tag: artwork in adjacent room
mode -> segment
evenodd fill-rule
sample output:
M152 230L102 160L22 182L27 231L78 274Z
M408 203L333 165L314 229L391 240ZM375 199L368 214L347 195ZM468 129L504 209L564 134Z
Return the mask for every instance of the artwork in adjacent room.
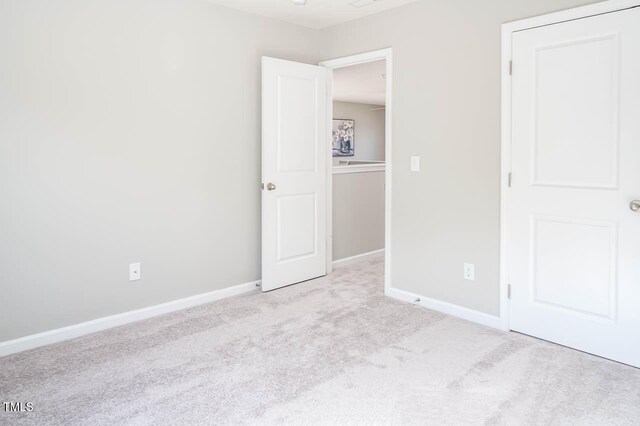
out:
M333 157L354 156L354 120L350 119L333 119L332 137L333 135L332 144L332 153Z

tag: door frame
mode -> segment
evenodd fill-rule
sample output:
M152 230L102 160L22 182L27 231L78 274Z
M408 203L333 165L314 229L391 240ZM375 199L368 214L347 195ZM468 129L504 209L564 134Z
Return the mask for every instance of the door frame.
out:
M391 286L391 217L392 175L392 105L393 73L392 48L382 49L319 62L319 65L332 70L349 66L381 60L386 60L386 94L385 117L385 239L384 255L385 261L384 291L387 296ZM332 174L333 164L332 151L328 149L327 184L327 274L332 273L332 239L333 235L332 224ZM330 99L327 109L328 123L332 122L333 109L332 82L328 86L328 95ZM331 126L329 126L329 140L331 140Z
M510 202L509 193L511 175L512 97L511 72L517 72L517 64L511 65L512 49L512 34L516 32L560 23L623 10L640 6L640 0L608 0L594 4L508 23L502 25L501 76L502 93L501 98L501 154L500 241L500 325L503 330L510 331L510 319L508 263L509 255L507 214Z

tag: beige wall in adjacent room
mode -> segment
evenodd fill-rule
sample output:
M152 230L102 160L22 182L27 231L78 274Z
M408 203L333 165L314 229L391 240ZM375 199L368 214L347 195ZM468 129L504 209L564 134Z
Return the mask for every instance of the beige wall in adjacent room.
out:
M421 0L413 4L322 30L320 34L323 60L389 47L393 47L393 170L392 221L392 279L394 287L491 314L499 314L500 76L501 23L591 3L587 0L493 0L485 1L463 0ZM475 263L476 282L463 280L464 262ZM413 154L421 157L421 173L409 171L410 158Z
M355 129L354 140L354 156L350 157L334 157L334 164L341 160L368 161L384 161L385 153L385 110L379 110L380 105L375 105L347 102L333 101L333 117L336 119L351 119L355 120L354 129Z
M372 172L333 174L333 260L338 260L377 250L384 248L385 214L385 171Z
M1 0L0 5L0 339L2 341L260 279L260 57L264 55L317 64L317 31L228 9L197 0ZM142 262L142 281L128 282L128 263Z

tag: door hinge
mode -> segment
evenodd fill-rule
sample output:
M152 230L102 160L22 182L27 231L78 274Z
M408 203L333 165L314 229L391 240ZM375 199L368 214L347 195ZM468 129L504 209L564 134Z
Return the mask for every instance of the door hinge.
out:
M514 61L510 60L509 65L509 75L512 75L513 73L513 62Z
M508 187L511 187L512 185L512 174L510 171L508 174Z
M511 299L511 284L508 284L507 289L507 293L508 299Z

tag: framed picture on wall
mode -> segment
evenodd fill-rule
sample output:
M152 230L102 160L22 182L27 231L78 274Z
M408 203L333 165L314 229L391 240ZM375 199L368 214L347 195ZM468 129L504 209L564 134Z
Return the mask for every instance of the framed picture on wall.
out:
M337 119L333 118L332 135L332 153L333 157L341 157L354 156L354 135L355 131L354 124L355 124L353 119Z

